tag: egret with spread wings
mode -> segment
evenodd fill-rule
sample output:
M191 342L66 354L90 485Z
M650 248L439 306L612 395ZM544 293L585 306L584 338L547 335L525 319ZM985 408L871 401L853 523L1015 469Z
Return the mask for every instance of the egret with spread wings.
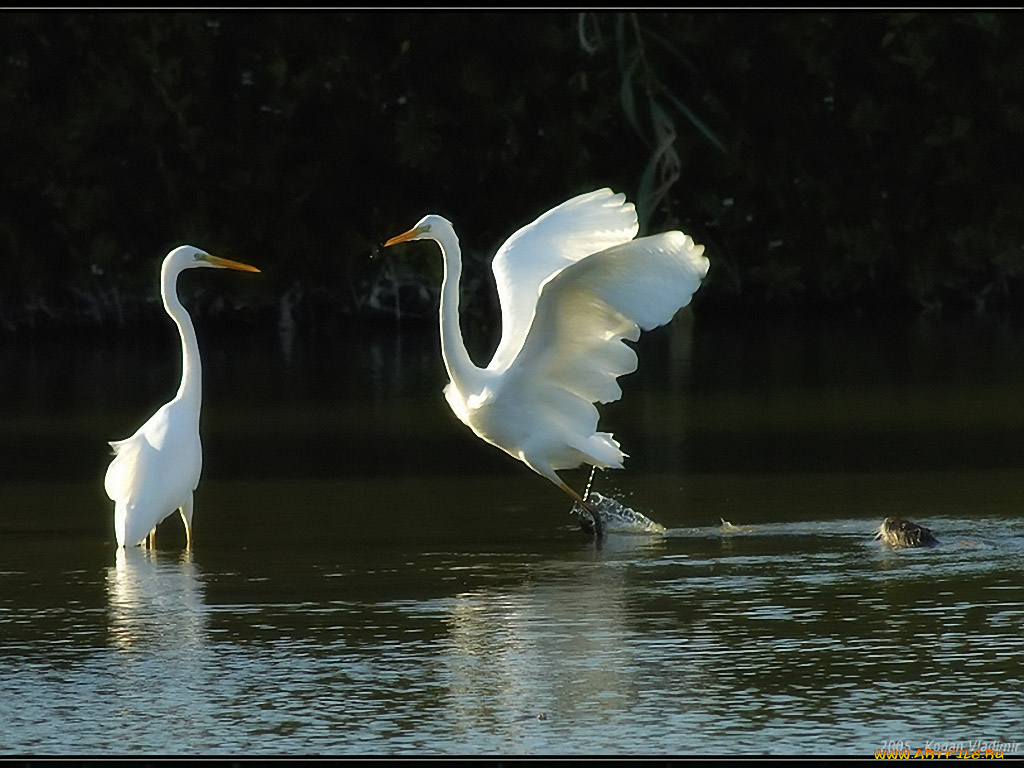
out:
M637 370L637 353L623 341L637 341L639 333L668 323L679 309L687 305L710 267L702 247L678 230L637 238L638 223L634 205L606 188L567 200L514 233L498 251L491 262L501 307L502 337L488 366L475 366L466 348L459 324L459 283L462 267L460 246L451 222L438 215L426 215L412 229L385 242L385 247L422 238L436 241L441 248L444 268L440 302L440 330L442 354L450 381L444 392L452 411L481 438L510 454L559 487L591 513L598 537L602 533L599 514L556 473L586 463L602 468L622 468L625 455L611 434L597 431L599 415L595 404L615 401L623 394L616 378Z

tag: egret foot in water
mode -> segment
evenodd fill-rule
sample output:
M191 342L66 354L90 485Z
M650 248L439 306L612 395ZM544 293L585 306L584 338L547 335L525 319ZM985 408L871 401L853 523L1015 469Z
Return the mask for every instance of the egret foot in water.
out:
M591 504L581 499L574 502L571 512L579 517L579 523L581 530L588 534L594 535L598 539L602 538L604 534L604 527L600 513Z
M562 482L559 486L575 500L569 513L579 515L581 529L585 532L594 535L598 540L604 536L604 525L599 511L591 500L585 499ZM588 482L588 492L590 486Z
M934 546L939 543L930 530L911 521L888 517L883 520L876 533L875 538L880 539L889 546L895 548Z

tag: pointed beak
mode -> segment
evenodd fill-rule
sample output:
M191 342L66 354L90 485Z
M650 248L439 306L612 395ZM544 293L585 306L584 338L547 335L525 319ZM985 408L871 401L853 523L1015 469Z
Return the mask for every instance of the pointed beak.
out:
M426 230L422 227L414 227L413 229L393 237L388 240L384 243L384 247L388 247L397 244L409 241L415 239L422 234Z
M209 255L203 259L213 266L217 267L249 272L260 273L259 269L253 266L240 262Z

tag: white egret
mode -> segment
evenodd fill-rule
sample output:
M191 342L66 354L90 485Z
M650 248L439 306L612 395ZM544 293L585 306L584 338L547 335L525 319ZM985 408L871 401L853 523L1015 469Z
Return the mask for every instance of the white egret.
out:
M516 232L499 249L491 262L501 308L502 336L487 368L475 366L463 341L459 320L459 282L462 266L459 242L451 223L440 215L426 215L411 230L387 240L385 247L413 240L432 239L441 247L444 269L439 312L442 355L450 381L443 391L452 410L479 437L515 457L560 488L590 513L597 536L602 534L600 514L556 473L588 463L601 468L622 468L625 455L611 434L597 431L599 415L594 403L615 401L623 394L616 379L637 369L637 353L622 340L637 341L640 332L668 323L679 309L687 305L710 267L702 247L678 230L636 239L638 224L634 205L606 188L569 199Z
M225 268L258 273L255 267L235 261L216 257L192 246L179 246L167 254L161 266L161 294L165 310L178 327L182 348L182 377L176 396L160 408L130 438L110 443L115 455L106 472L104 486L108 496L114 503L114 527L119 548L141 544L149 535L151 544L158 523L178 509L184 522L188 548L192 540L193 493L198 484L202 467L202 449L199 431L202 389L201 361L195 331L189 315L177 296L176 285L178 274L187 269L201 267Z

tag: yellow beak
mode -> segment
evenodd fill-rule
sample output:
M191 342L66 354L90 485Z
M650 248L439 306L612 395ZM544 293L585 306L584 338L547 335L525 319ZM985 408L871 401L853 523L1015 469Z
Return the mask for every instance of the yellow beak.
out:
M242 271L260 273L259 269L253 266L240 262L209 255L207 255L204 260L216 267L227 268Z
M400 243L409 241L414 239L425 231L420 227L414 227L413 229L393 237L384 243L384 247L386 247Z

